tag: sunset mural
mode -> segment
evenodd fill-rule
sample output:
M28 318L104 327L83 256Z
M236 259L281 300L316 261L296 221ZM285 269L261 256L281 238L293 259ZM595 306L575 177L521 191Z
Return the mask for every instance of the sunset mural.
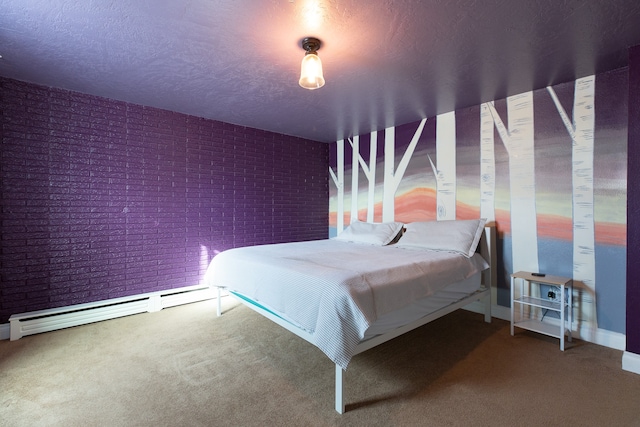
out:
M501 257L497 301L499 305L508 306L508 276L515 270L539 271L575 278L580 299L579 319L595 328L624 333L625 316L618 308L624 306L626 263L626 209L627 73L619 70L457 111L358 137L357 151L352 138L332 145L330 168L330 237L354 219L379 222L390 219L388 205L393 207L392 220L405 222L437 220L454 211L456 220L493 216L501 243ZM453 199L454 205L443 203L443 179ZM581 271L581 256L591 257L590 271ZM438 172L452 170L456 176L446 176ZM582 241L592 239L591 248ZM354 166L358 176L354 180Z

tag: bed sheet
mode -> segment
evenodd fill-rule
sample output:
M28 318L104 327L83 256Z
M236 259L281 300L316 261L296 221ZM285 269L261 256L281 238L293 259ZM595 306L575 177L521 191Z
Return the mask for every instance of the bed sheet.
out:
M472 276L459 282L453 283L425 298L420 299L401 309L391 312L379 317L365 332L363 340L366 340L382 334L415 321L442 308L459 301L477 291L481 288L482 282L481 271Z

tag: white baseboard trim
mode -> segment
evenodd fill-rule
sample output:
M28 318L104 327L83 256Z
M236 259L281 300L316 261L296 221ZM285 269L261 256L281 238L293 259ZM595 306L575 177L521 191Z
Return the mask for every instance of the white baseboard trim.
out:
M626 351L624 351L622 359L622 369L633 373L640 374L640 355Z
M125 297L63 307L36 311L12 315L9 320L9 324L0 325L0 339L17 340L24 336L66 328L146 312L155 312L166 308L213 298L215 294L208 286L196 285Z
M574 323L572 331L572 336L578 339L600 345L618 350L625 350L626 346L626 338L625 334L599 329L594 329L585 325L578 328ZM492 317L510 322L511 315L510 308L497 305L492 305ZM483 314L483 306L478 302L466 306L469 310ZM549 319L549 322L559 322L559 319Z

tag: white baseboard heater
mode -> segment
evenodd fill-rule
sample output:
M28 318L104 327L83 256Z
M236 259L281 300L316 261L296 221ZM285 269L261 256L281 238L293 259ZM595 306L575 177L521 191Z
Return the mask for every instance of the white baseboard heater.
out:
M62 307L29 312L13 315L9 318L10 326L10 340L17 340L24 336L66 328L106 320L147 312L155 312L170 307L213 298L215 294L207 285L195 285L197 286L184 287L155 292Z

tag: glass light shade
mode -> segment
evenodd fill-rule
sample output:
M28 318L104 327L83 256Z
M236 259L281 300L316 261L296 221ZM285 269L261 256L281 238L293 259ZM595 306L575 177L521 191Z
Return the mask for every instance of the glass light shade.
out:
M312 90L324 86L325 82L323 77L322 64L320 58L315 54L311 53L307 53L304 57L301 64L301 74L299 84L301 87Z

